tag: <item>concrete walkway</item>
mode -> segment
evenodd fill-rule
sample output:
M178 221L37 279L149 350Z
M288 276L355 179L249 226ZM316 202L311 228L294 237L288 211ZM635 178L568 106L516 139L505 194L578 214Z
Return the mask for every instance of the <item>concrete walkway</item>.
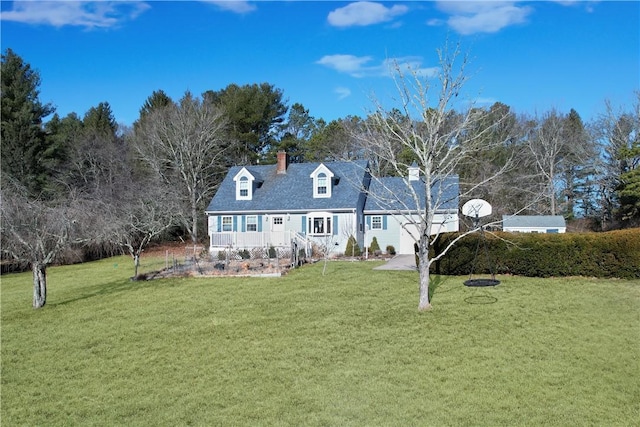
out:
M414 255L397 255L381 266L373 268L379 270L406 270L417 271Z

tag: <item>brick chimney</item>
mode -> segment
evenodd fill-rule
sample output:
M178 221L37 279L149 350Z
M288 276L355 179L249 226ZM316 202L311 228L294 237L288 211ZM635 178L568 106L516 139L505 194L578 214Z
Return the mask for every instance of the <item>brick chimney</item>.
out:
M288 165L288 161L287 154L285 151L278 151L277 154L277 174L286 174L286 170Z

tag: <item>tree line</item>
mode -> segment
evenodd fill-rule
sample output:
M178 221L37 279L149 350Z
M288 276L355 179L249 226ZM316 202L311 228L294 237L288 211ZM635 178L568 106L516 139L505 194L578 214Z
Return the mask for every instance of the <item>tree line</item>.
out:
M464 195L490 200L497 214L524 213L562 215L569 219L582 218L594 231L640 225L640 94L631 110L619 109L605 102L602 114L587 124L573 108L567 114L553 109L536 116L518 114L502 102L463 111L424 104L416 114L400 105L382 116L377 108L367 117L351 116L327 122L314 116L300 103L289 104L282 90L268 83L240 85L232 84L218 91L209 90L198 96L188 92L175 101L162 90L154 91L140 107L138 119L130 126L118 124L108 102L102 102L81 115L75 112L60 118L52 105L39 101L40 74L11 49L6 49L1 61L2 257L30 265L34 274L34 306L42 306L46 298L46 266L63 257L98 257L126 250L133 258L136 269L141 252L150 241L170 235L199 243L206 237L203 211L230 166L275 163L277 151L287 151L290 162L367 159L373 176L404 175L409 165L426 161L410 143L423 140L428 132L440 148L438 161L458 147L468 147L447 173L457 173ZM412 133L396 132L410 128Z

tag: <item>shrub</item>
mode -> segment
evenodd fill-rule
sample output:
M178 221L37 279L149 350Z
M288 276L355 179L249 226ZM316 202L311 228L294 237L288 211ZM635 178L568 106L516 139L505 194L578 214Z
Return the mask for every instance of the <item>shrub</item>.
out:
M268 256L270 259L278 257L277 256L276 249L272 246L270 246L268 250Z
M374 236L371 242L371 244L369 248L369 253L372 254L379 254L381 250L377 240L377 237Z
M247 249L242 249L244 250L240 250L238 253L242 259L249 259L251 258L251 254L250 253Z
M395 246L389 245L386 248L386 253L390 255L395 255L396 253L396 251L394 247Z
M362 252L354 236L352 235L351 234L347 242L345 250L345 256L358 256L362 255Z
M468 236L461 240L436 264L435 269L442 274L461 275L475 273L503 273L535 277L569 276L610 277L630 279L640 278L640 229L630 229L603 233L528 234L495 233L495 236L486 234L486 253L480 235L475 234ZM440 236L433 254L436 254L458 235L456 232Z

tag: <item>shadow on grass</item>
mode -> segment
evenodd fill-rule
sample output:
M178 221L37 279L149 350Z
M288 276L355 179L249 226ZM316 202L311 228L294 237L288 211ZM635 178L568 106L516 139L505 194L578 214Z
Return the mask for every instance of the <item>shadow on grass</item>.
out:
M468 304L494 304L498 302L498 298L491 295L486 291L482 291L482 293L478 295L479 294L471 295L463 300Z
M53 307L62 306L76 302L86 300L97 297L110 295L131 290L138 290L148 288L154 285L152 281L133 281L129 279L124 279L116 281L87 287L78 292L81 294L75 297L57 302L47 303L47 306ZM157 282L155 284L157 287Z
M437 289L439 289L446 282L446 278L442 276L438 275L430 275L429 282L430 280L429 287L429 301L431 301ZM442 289L437 291L438 293L449 292L451 289Z
M453 286L449 287L442 287L450 278L445 276L445 277L438 275L433 275L430 277L429 292L429 300L432 301L435 294L440 294L454 290ZM469 304L493 304L497 302L497 298L489 294L489 291L484 288L479 288L474 290L474 294L464 299L465 302ZM460 287L465 284L460 283Z

